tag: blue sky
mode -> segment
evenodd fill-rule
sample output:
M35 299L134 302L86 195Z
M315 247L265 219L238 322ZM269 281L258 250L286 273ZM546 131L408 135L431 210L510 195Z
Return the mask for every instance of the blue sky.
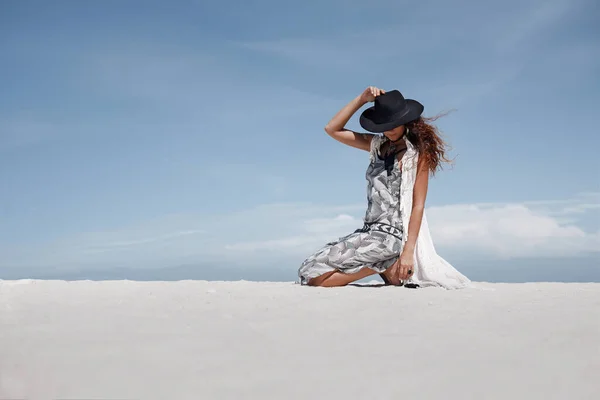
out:
M185 265L217 269L242 268L248 277L257 268L293 278L301 260L323 243L358 228L364 211L366 153L340 145L324 133L323 127L335 112L369 85L398 90L424 103L426 116L455 109L437 123L452 147L455 165L432 179L426 205L437 249L461 270L461 263L480 280L503 279L485 269L518 264L529 271L527 280L546 275L544 260L550 258L587 271L581 279L600 280L600 141L596 122L600 93L600 13L593 0L507 1L422 1L416 4L394 1L336 1L288 3L273 1L241 2L193 1L125 1L82 2L2 1L0 12L0 276L27 276L118 268L145 270ZM543 279L565 280L559 273ZM349 127L359 130L356 116Z

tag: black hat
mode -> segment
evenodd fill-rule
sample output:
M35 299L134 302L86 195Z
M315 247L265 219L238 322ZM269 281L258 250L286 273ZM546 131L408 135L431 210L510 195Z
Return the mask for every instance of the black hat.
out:
M360 125L369 132L380 133L390 130L419 118L425 107L416 100L409 99L405 99L401 93L397 90L392 90L376 97L374 101L374 105L363 112L360 117Z

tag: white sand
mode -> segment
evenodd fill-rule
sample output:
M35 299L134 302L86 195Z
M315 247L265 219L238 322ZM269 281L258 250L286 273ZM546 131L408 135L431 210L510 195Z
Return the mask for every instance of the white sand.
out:
M600 390L600 284L477 284L478 288L454 291L432 288L421 289L356 287L326 289L302 287L289 283L269 283L184 281L180 282L0 281L0 398L61 399L489 399L599 399Z

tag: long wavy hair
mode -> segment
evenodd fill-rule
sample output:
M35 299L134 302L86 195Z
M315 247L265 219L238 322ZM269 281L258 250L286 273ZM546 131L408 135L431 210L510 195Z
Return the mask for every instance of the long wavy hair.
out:
M416 148L419 154L419 163L425 163L432 176L435 175L436 171L443 169L443 163L452 163L453 161L446 156L450 146L444 141L437 127L432 122L447 114L446 112L432 117L421 117L405 125L408 130L406 137Z

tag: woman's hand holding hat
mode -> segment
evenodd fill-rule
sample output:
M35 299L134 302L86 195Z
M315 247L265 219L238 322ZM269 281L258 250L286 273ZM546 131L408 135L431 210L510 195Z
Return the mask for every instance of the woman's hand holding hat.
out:
M363 93L361 95L361 99L364 103L373 102L377 96L378 96L385 93L385 91L376 87L372 86L369 86L369 87L365 89Z

